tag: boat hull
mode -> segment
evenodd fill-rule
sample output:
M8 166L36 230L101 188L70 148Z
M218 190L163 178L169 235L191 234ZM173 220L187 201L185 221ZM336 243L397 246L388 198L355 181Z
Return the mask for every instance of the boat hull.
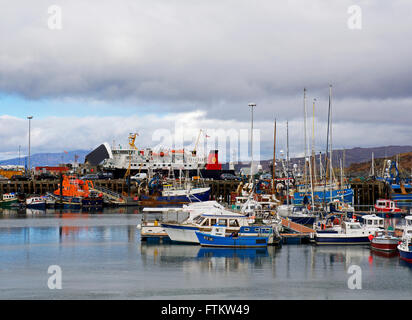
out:
M220 247L243 248L256 248L267 247L268 243L268 238L266 237L242 236L240 237L233 237L227 236L229 237L211 235L206 233L196 232L197 237L201 246L210 247Z
M0 201L0 208L8 208L12 206L12 205L17 203L18 201L18 199L12 199L14 200L10 200Z
M46 203L44 202L40 203L28 204L27 203L26 208L30 209L45 210L46 208Z
M162 222L162 226L168 235L171 240L177 242L193 243L198 244L199 242L198 237L197 237L195 232L199 230L199 228L192 226L175 225L171 224L163 224Z
M362 236L354 236L338 234L339 233L326 232L328 233L315 234L315 237L314 237L316 244L322 245L333 244L349 245L360 244L369 244L370 242L368 235Z
M373 250L387 252L393 252L397 251L398 241L399 240L389 239L385 239L374 238L371 242L371 247Z
M410 250L406 250L399 245L397 248L398 248L399 254L401 259L408 262L412 263L412 251L410 246L409 249Z
M322 191L314 191L314 203L321 203L325 202L328 203L332 202L337 199L345 203L352 203L353 197L353 190L348 188L349 189L344 189L332 190L332 197L330 197L330 191L326 189L326 192ZM293 202L294 205L303 205L303 201L305 196L305 194L310 204L311 202L311 193L295 192Z
M188 195L164 196L152 195L146 196L148 195L141 195L139 202L139 205L149 207L163 205L181 205L190 203L195 202L202 202L210 200L210 187L206 191L198 192Z

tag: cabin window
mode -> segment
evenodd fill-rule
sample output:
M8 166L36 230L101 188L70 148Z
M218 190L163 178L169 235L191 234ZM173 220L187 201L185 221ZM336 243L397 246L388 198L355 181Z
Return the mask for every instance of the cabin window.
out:
M229 222L229 226L232 227L238 227L239 225L238 221L235 219L230 219Z
M367 220L367 224L369 225L372 225L372 220Z
M375 220L374 223L376 225L379 223L377 222L379 221Z
M200 225L203 226L209 226L209 220L208 219L204 219Z
M227 226L227 220L225 219L219 219L218 221L218 225L221 226Z
M349 228L354 229L360 229L360 226L358 225L351 225L351 227Z
M210 219L210 225L212 226L216 225L217 221L216 219Z

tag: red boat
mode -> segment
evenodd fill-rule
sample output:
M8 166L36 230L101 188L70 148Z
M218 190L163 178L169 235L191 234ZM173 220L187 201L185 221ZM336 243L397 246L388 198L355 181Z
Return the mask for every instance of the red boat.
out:
M396 206L395 202L391 200L385 199L379 199L375 205L375 210L378 212L391 213L402 212L402 210Z
M374 250L384 252L395 252L397 251L397 247L400 240L400 238L394 236L394 232L392 231L379 231L375 233L375 236L371 235L370 234L371 245L371 249Z

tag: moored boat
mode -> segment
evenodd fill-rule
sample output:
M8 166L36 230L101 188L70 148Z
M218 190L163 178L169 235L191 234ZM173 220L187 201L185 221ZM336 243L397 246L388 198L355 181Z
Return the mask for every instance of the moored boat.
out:
M387 252L395 252L397 251L397 247L400 240L400 238L394 236L394 232L392 231L378 231L378 232L374 234L376 235L370 236L371 242L371 249L373 250Z
M0 200L0 208L8 208L15 204L17 204L18 200L18 199L15 193L5 193L7 194L3 194L2 198Z
M340 226L334 226L328 229L317 230L314 236L315 244L343 244L347 245L350 244L369 244L370 242L369 236L375 234L375 232L383 230L383 218L378 217L374 215L364 216L364 224L353 220L349 221L343 221Z
M46 209L46 201L43 197L37 196L34 196L26 198L26 208L31 209L43 210Z
M201 246L214 247L221 247L244 248L253 248L266 247L268 244L268 240L271 234L273 234L271 228L266 226L242 227L239 230L239 232L234 232L230 234L227 233L226 227L215 225L210 233L196 231L196 235Z

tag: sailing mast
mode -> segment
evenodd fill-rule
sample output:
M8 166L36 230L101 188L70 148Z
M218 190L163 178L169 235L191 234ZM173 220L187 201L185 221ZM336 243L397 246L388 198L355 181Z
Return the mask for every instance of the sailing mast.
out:
M313 100L313 104L312 123L312 154L313 168L312 166L313 174L313 185L316 185L316 165L315 148L315 140L314 136L315 128L314 122L315 114L315 104L316 98L314 98Z
M272 174L272 194L275 194L275 176L276 158L276 120L275 118L274 127L274 146L273 157Z
M287 207L289 211L289 144L288 127L288 121L286 122L287 136L287 146L286 165L287 178L286 182L287 192Z
M306 99L306 88L304 88L304 149L305 147L304 152L304 172L305 192L305 197L307 194L307 187L308 183L307 178L307 135L307 123L306 125L307 120L307 116Z
M330 119L330 133L329 131L330 137L330 180L330 203L332 200L332 192L333 174L333 166L332 147L332 111L331 107L332 99L332 85L330 85L329 90L329 101Z
M331 99L330 92L329 94L329 101L328 114L327 133L326 154L325 152L325 178L324 183L323 202L324 207L326 210L326 198L325 200L326 194L327 175L328 158L329 140L329 131L330 119ZM330 91L331 91L331 85L330 87Z

